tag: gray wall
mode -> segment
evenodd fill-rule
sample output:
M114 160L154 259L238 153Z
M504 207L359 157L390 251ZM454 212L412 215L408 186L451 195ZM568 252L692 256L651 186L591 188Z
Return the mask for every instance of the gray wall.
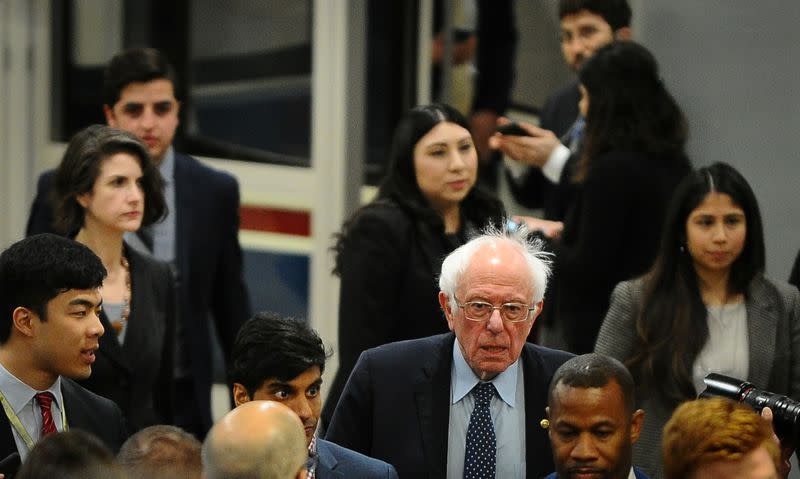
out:
M786 280L800 244L800 200L800 76L800 32L796 25L800 18L800 2L781 0L629 0L634 13L633 24L634 37L653 51L659 61L664 79L686 113L690 124L689 152L696 166L724 160L739 169L751 184L759 200L764 222L767 251L767 272L770 277ZM561 57L555 0L517 0L517 24L520 34L514 102L539 107L551 92L572 78Z
M781 0L672 0L641 2L635 7L634 35L655 53L660 63L663 76L689 118L691 139L689 150L695 165L705 165L715 161L732 163L748 179L759 200L763 216L767 248L767 275L785 280L800 245L800 227L798 210L800 169L800 62L800 31L796 28L800 15L800 3Z

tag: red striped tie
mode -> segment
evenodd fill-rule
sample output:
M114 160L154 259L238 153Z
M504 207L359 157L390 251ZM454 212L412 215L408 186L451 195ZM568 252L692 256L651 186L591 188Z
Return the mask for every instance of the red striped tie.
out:
M35 396L39 403L42 416L42 424L41 437L43 438L49 434L57 432L56 426L51 411L51 406L54 399L53 395L49 392L44 392L38 393Z

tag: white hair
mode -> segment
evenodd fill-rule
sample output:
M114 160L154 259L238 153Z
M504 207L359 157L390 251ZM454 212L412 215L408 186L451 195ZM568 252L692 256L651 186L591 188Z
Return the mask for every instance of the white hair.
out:
M551 273L551 262L552 253L543 251L543 241L537 238L529 239L527 228L523 225L513 231L490 225L483 230L480 235L472 239L449 254L443 262L439 279L439 288L449 299L451 307L454 311L457 307L455 295L463 274L468 267L475 253L482 247L490 244L503 243L511 246L523 255L529 268L530 279L533 289L532 304L537 303L543 299L549 277Z

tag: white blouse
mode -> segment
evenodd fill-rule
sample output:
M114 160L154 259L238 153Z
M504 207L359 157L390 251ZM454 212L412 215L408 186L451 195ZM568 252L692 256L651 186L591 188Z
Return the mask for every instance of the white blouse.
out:
M713 372L740 379L746 380L749 372L749 343L746 306L744 302L732 304L707 306L707 321L709 332L709 337L699 354L693 366L693 378L695 387L698 394L705 389L704 377L708 374Z

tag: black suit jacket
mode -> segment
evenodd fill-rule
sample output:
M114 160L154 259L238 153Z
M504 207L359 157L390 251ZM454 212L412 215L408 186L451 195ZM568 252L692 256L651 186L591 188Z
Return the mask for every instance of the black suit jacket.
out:
M392 464L400 477L429 478L442 478L446 477L452 352L455 336L451 333L389 344L363 352L341 397L326 436L327 440ZM525 383L526 477L538 479L553 471L552 453L547 432L538 424L545 416L548 386L555 370L572 355L526 342L520 357Z
M522 179L509 181L512 193L516 201L529 208L544 208L546 218L554 220L563 220L572 198L568 182L569 175L562 175L559 185L555 185L543 176L540 168L530 167ZM574 82L557 92L548 99L540 115L540 127L552 131L559 138L563 138L578 118L579 112L578 105L580 98L580 93L578 83ZM574 167L577 157L573 155L568 161L564 171L571 171Z
M127 431L121 411L112 401L97 395L85 389L73 381L62 376L61 381L61 387L68 426L72 429L80 429L95 435L116 454L127 437ZM0 414L0 458L4 458L17 450L10 422L5 414Z
M185 407L196 407L202 418L205 431L211 427L210 392L212 383L211 332L208 317L212 318L226 359L230 357L232 346L239 328L250 315L250 302L242 274L242 253L238 240L239 218L239 189L237 181L229 174L207 167L192 157L176 152L174 174L176 206L176 231L177 300L179 319L179 330L183 353L188 361L189 373L194 382L196 397L183 399ZM53 170L41 174L27 227L27 235L53 231L53 210L49 198L53 180Z
M139 253L126 245L125 253L130 265L131 285L131 308L124 343L120 344L114 330L105 314L100 314L105 333L101 338L90 378L78 382L84 387L115 402L121 409L132 433L153 424L173 424L173 403L172 399L174 363L175 322L176 318L174 281L169 265Z

